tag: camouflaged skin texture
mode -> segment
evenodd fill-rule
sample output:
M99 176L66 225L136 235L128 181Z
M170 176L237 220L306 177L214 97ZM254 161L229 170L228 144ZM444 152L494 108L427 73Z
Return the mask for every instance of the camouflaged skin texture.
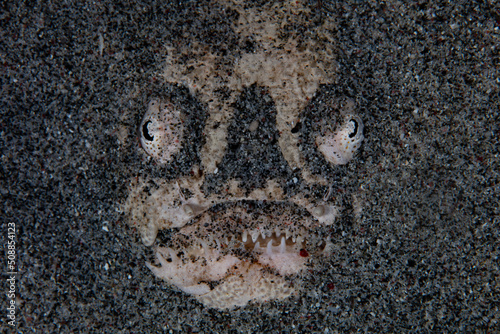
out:
M327 20L313 30L317 33L306 39L298 39L292 31L283 31L283 22L308 24L310 10L299 2L289 2L282 6L268 5L246 8L241 2L226 2L227 9L239 13L233 23L233 30L239 37L238 43L253 42L250 52L236 55L220 55L200 46L170 46L163 74L165 82L176 85L182 98L174 99L167 96L152 96L139 127L139 135L145 158L164 167L183 166L184 171L174 178L142 177L131 180L129 196L124 206L130 225L137 229L145 246L155 246L156 262L146 264L156 276L195 298L209 308L229 309L250 303L284 299L300 292L301 275L307 267L316 267L329 252L331 240L325 229L337 219L343 206L331 195L338 178L336 166L348 164L364 139L362 116L357 115L355 101L334 94L335 58L331 52L334 42L329 34L332 22Z

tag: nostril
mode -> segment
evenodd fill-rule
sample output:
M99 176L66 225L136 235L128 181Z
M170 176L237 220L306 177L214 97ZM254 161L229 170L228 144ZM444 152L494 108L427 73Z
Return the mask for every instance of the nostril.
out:
M142 127L142 133L145 139L149 141L153 141L154 140L154 136L152 136L149 134L148 127L150 123L153 123L150 121L148 121L144 123Z

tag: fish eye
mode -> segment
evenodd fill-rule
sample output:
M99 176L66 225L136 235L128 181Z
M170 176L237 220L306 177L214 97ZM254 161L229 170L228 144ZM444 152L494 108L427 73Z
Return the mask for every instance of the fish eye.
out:
M183 134L183 128L181 120L181 112L175 106L170 103L161 103L157 100L153 100L148 104L148 109L145 114L138 129L141 144L146 153L156 159L163 163L171 160L172 156L181 150Z
M352 159L360 144L364 140L363 131L363 122L359 117L355 116L351 118L335 132L329 132L322 136L317 136L316 141L319 150L323 155L327 161L335 165L343 165L347 163Z
M149 141L153 141L154 140L154 136L151 136L149 133L148 127L152 122L149 120L145 122L142 127L142 133L145 139Z

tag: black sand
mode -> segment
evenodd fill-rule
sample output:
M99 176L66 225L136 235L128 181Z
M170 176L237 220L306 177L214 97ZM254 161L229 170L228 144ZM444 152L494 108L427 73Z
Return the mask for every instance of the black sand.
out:
M355 191L364 208L357 220L343 218L332 229L338 248L326 267L309 273L303 296L282 302L251 306L230 312L207 310L192 299L157 280L143 264L151 254L115 207L127 197L127 180L138 175L169 175L177 171L162 170L143 159L135 132L149 100L162 84L156 76L165 56L165 44L202 42L215 51L237 46L229 24L234 17L220 7L193 1L161 5L157 1L118 3L103 1L66 5L62 3L29 5L19 2L5 3L0 13L1 116L0 123L2 227L1 241L7 255L7 222L17 225L17 289L16 330L7 324L7 299L3 291L1 322L2 333L144 333L148 332L235 333L453 332L495 333L499 331L500 283L499 256L500 251L499 200L500 11L495 2L463 1L431 3L423 2L348 2L311 1L313 20L337 20L339 74L336 90L358 101L366 138L356 158L340 172L343 186ZM100 34L105 44L102 54L99 49ZM6 255L1 271L7 277Z

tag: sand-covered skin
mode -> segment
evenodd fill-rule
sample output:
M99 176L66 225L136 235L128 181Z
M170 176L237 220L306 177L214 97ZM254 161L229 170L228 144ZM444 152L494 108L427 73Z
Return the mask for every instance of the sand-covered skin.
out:
M305 39L327 20L331 20L336 69L334 81L321 86L307 108L326 114L328 108L339 111L353 99L364 122L366 140L350 164L332 170L310 146L304 144L306 159L317 162L312 171L326 177L334 172L332 197L351 205L328 231L335 243L322 271L311 272L305 280L304 295L284 301L228 312L209 311L184 294L163 286L144 265L153 255L134 229L127 226L116 206L127 198L129 179L146 175L168 180L180 177L200 161L197 152L186 149L175 165L164 168L142 154L137 129L152 97L169 98L173 104L185 104L190 111L208 102L193 98L188 88L163 82L162 75L169 45L200 45L213 54L252 50L252 41L241 43L233 24L238 21L238 14L222 5L193 2L184 5L170 4L90 2L68 7L61 4L9 5L1 16L2 93L1 97L2 223L14 221L18 224L18 327L25 332L219 332L346 332L360 330L371 332L493 332L498 326L499 224L497 199L499 195L499 81L498 64L499 16L492 4L473 2L440 5L388 2L383 5L356 2L339 4L324 1L308 3L308 26L284 22L285 35L294 34ZM316 198L324 198L328 185L310 190ZM306 137L315 128L303 123ZM2 330L9 327L2 315Z
M137 229L145 246L154 246L156 261L145 264L157 277L161 278L170 286L191 295L208 307L222 310L245 306L250 302L256 303L271 302L304 293L300 288L306 269L310 272L323 270L321 255L329 259L329 251L323 252L331 242L327 232L318 233L317 227L334 225L346 203L329 195L338 186L332 183L336 165L345 165L354 157L364 138L362 117L358 116L356 102L327 109L329 113L320 119L316 117L320 107L305 108L317 99L317 93L331 83L336 74L332 20L326 20L313 29L314 33L305 38L283 28L285 24L308 25L312 9L303 2L288 2L249 7L243 2L224 1L225 11L236 11L238 20L230 24L238 37L238 43L251 43L252 49L217 53L196 44L169 45L162 77L169 84L186 86L194 99L205 102L196 113L207 115L205 124L198 118L181 116L182 105L171 105L168 98L152 98L139 128L142 149L153 162L169 167L183 153L180 149L199 152L200 162L181 177L170 179L147 175L131 178L129 196L121 208L130 226ZM186 231L204 224L211 225L194 244L192 239L178 244L174 240L187 238ZM317 144L312 150L323 156L324 160L319 162L305 159L302 143ZM224 203L235 204L206 221L204 212ZM200 140L184 129L194 122L204 128ZM314 166L323 164L332 166L329 174L314 173ZM290 205L302 210L300 215L290 215ZM251 204L244 212L238 209L245 201ZM334 104L338 99L331 96L323 102ZM321 240L321 251L316 250L316 240ZM159 236L163 232L168 235L166 243ZM259 217L266 217L267 224L261 225ZM255 240L260 229L263 239ZM264 209L263 202L275 207ZM152 183L159 189L150 189ZM249 227L257 223L257 229Z

